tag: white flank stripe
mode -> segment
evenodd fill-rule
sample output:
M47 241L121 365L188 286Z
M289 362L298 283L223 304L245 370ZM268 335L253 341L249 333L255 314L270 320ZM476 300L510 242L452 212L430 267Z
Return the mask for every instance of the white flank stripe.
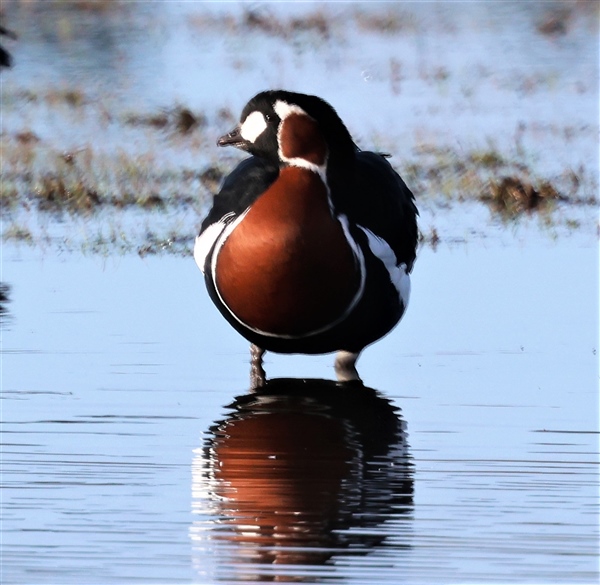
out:
M219 253L228 237L241 222L249 210L247 210L232 222L226 225L225 229L221 229L212 240L214 244L214 249L211 260L211 271L215 290L222 304L239 323L250 330L267 337L287 339L297 339L309 337L327 331L344 320L356 306L362 297L364 291L366 274L364 256L361 249L350 235L346 216L342 215L338 217L346 238L354 253L359 264L360 276L360 283L357 291L348 306L340 316L329 324L315 330L299 335L276 334L255 328L244 322L230 309L219 291L216 281L216 272ZM204 231L203 235L210 229L217 224L213 224ZM198 237L195 244L198 248ZM208 246L208 252L213 245ZM218 224L222 222L226 215Z
M210 225L199 235L195 238L194 254L194 258L197 265L203 274L207 256L218 238L227 225L227 219L233 215L233 213L228 213L216 222Z
M406 308L408 304L410 296L410 277L407 271L407 266L403 263L398 266L396 263L397 259L395 254L387 242L373 233L373 232L361 226L357 226L367 235L369 247L374 255L379 258L386 268L389 274L391 282L395 287L404 306Z
M216 242L214 248L211 260L211 271L214 284L219 297L226 307L226 304L219 293L216 281L217 263L218 256L226 240L229 236L245 217L248 212L249 207L232 222L227 223L214 240ZM219 224L235 214L231 213L220 219Z

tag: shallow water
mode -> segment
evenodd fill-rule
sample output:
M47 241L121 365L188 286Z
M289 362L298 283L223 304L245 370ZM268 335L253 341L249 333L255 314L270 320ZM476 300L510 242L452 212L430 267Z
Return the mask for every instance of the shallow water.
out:
M532 233L530 244L445 247L422 250L415 270L411 306L401 326L362 356L359 370L369 388L341 388L320 379L333 379L332 356L267 356L267 373L275 380L260 397L247 394L248 354L246 345L212 308L192 259L122 257L115 259L45 256L27 249L4 248L4 277L11 285L10 318L3 331L3 506L2 583L239 582L253 580L362 583L525 582L589 583L598 579L598 537L597 248L576 238L556 242Z

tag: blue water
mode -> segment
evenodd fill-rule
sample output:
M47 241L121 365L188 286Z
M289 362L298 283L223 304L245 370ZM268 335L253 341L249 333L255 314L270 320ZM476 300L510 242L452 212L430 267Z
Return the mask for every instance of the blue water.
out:
M233 582L259 580L360 583L525 582L589 583L598 578L597 250L574 239L555 243L533 233L530 245L423 249L415 272L410 310L399 327L381 342L366 350L359 368L367 386L376 390L341 388L317 379L333 379L332 356L267 356L267 374L276 380L263 397L248 396L248 348L212 308L192 259L122 257L114 259L44 256L26 249L4 249L4 278L12 283L9 321L3 330L2 459L3 503L2 582L11 583ZM308 382L286 381L290 377L312 378Z

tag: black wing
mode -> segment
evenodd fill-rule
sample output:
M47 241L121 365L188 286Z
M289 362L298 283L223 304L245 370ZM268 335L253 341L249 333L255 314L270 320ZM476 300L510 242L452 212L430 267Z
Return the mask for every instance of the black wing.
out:
M256 157L251 157L242 161L226 178L219 192L214 199L213 206L202 223L200 233L204 231L208 226L220 220L224 216L231 213L233 218L247 209L276 179L279 173L278 166Z
M340 201L334 201L336 208L346 214L351 222L368 229L386 241L395 253L398 263L405 263L410 271L415 260L418 235L417 224L418 213L414 200L414 196L397 172L393 168L384 156L373 152L360 151L356 153L356 165L353 185L347 185L348 191L340 194Z

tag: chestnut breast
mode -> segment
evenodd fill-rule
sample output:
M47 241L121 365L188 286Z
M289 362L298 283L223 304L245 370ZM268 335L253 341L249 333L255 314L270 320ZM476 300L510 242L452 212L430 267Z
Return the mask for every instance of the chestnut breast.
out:
M283 169L275 182L253 205L222 245L217 257L215 282L222 299L237 318L249 327L268 334L290 336L300 336L326 327L340 317L351 302L359 286L360 278L354 254L347 241L340 223L330 211L326 187L319 175L308 169L291 166Z

